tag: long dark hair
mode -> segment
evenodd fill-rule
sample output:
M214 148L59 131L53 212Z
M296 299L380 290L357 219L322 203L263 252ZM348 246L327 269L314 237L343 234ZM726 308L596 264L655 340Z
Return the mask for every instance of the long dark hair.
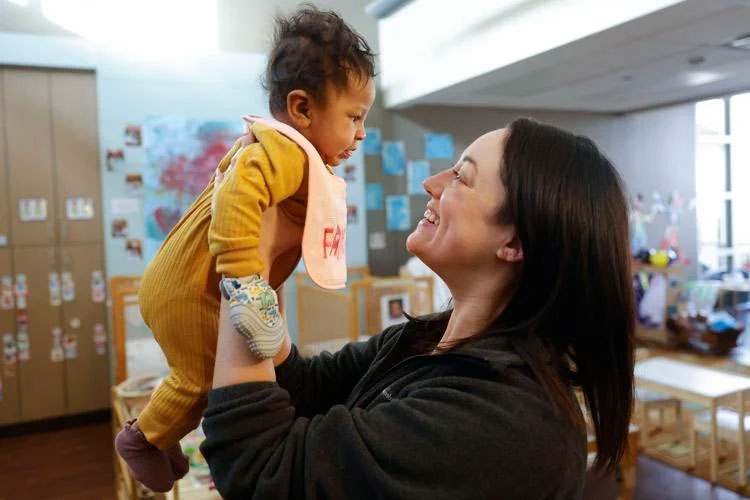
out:
M514 344L529 356L529 362L557 405L570 410L569 385L581 387L596 435L597 453L595 468L613 470L622 456L626 444L633 400L633 336L635 316L629 253L628 206L621 178L611 163L587 137L577 136L558 128L522 118L510 123L503 157L502 180L507 192L505 202L499 211L500 221L516 228L524 255L520 280L511 301L496 322L513 336ZM539 341L545 348L541 352L532 346ZM554 354L551 364L543 355Z
M514 225L521 243L523 259L515 293L501 314L480 336L505 335L530 366L548 393L554 405L579 423L581 414L571 394L571 387L579 387L584 395L596 436L597 448L596 469L613 471L622 456L626 445L633 400L633 335L635 319L630 264L627 203L621 178L610 162L588 138L525 118L511 122L504 149L501 177L506 190L506 200L498 210L498 223ZM428 318L430 322L447 323L451 310Z

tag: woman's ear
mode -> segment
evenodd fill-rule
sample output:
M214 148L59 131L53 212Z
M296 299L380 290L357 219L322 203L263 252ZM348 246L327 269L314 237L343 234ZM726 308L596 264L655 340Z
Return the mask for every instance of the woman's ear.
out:
M312 119L312 97L305 91L300 89L296 89L288 93L287 98L287 111L289 116L296 128L301 129L305 129L310 126Z
M516 232L514 230L511 240L497 250L496 255L499 259L508 262L519 262L523 260L523 252L520 241Z

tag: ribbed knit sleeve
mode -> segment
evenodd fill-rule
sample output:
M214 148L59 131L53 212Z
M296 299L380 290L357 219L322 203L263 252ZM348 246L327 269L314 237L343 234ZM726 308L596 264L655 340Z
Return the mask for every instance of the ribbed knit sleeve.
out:
M209 229L209 250L216 258L216 273L239 278L259 273L264 269L259 254L260 226L262 213L270 207L290 197L300 189L308 161L302 149L294 142L275 130L257 123L252 129L257 141L239 150L234 165L228 172L218 189L212 218Z

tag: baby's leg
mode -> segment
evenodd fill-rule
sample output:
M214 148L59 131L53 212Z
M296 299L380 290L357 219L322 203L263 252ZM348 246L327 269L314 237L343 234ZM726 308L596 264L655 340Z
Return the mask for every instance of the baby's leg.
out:
M182 301L186 307L175 310L167 309L149 322L152 330L166 356L171 369L170 373L152 395L148 404L140 414L136 422L129 423L117 436L116 449L128 465L135 479L155 491L169 491L173 482L185 475L188 469L187 457L182 454L178 441L199 425L202 412L206 405L206 395L211 386L218 324L218 301L212 297L204 297L199 308L188 298Z

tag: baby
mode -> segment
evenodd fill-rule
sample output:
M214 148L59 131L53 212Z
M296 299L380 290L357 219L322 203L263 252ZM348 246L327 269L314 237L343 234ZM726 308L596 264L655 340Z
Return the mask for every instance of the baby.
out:
M237 141L218 166L216 175L167 237L141 278L139 299L142 316L166 355L171 370L137 419L126 424L116 438L116 450L129 466L134 478L155 491L166 491L188 471L188 462L179 445L179 440L198 425L211 386L217 337L221 292L228 299L233 326L247 338L249 348L260 358L273 357L281 348L285 335L276 292L296 266L302 253L311 278L323 288L342 288L346 273L343 255L346 215L345 184L324 165L336 166L350 157L365 136L364 121L374 100L374 56L365 40L350 28L337 14L305 6L288 18L277 17L273 48L267 62L265 81L273 121L249 117L245 136Z

